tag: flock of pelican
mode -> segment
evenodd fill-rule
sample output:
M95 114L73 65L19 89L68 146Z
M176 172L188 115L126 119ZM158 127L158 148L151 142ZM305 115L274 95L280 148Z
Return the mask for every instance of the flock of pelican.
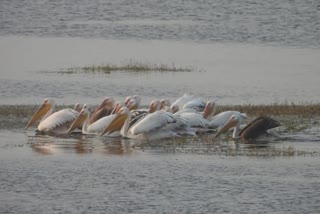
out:
M85 104L75 104L74 109L68 108L54 112L55 103L52 98L46 98L27 124L26 129L32 125L41 118L41 120L38 126L38 131L42 133L58 135L71 133L78 129L84 134L114 137L120 137L138 139L157 139L175 137L188 135L195 136L199 133L210 132L216 131L215 138L233 128L234 129L232 137L238 139L248 140L257 138L268 130L275 127L280 126L279 122L269 117L258 117L240 130L240 127L247 118L247 114L236 111L227 111L214 115L215 104L212 100L206 102L199 98L192 95L185 94L171 104L168 99L152 100L148 108L140 108L141 99L138 95L128 96L123 103L117 102L111 97L106 97L94 110L92 106Z

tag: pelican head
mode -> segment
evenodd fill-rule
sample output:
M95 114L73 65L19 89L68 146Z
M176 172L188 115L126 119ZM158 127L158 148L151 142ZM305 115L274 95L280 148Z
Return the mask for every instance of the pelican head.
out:
M207 101L206 105L203 111L203 117L207 119L211 118L213 116L215 108L215 102L211 101Z
M131 100L127 103L126 107L130 110L136 110L138 108L138 104L137 104L136 100Z
M161 104L159 100L154 100L152 101L151 102L149 108L149 113L152 113L156 111L160 110Z
M102 136L106 133L110 134L121 129L123 126L126 120L130 115L130 110L126 107L122 107L116 115L114 119L110 122L100 134L100 136Z
M119 102L116 102L112 111L111 114L115 114L118 113L122 106L123 105Z
M34 114L30 120L25 128L26 129L28 128L38 120L38 119L43 118L44 118L45 115L50 115L52 113L54 105L55 104L53 99L51 98L45 98L41 106L39 108Z
M177 105L171 105L171 108L170 106L172 113L177 113L175 112L179 111L179 106Z
M73 109L78 112L80 112L82 110L83 106L82 104L78 103L75 104Z
M88 105L84 105L83 109L80 112L77 118L70 126L68 130L68 133L70 133L75 129L79 127L88 117L89 119L90 114L89 109L90 106Z
M125 106L127 106L130 110L134 110L139 108L140 107L141 99L139 95L132 95L134 96L130 96L125 99Z
M161 105L161 109L164 109L167 105L169 107L171 104L169 100L167 99L163 99L160 101Z
M230 129L234 127L236 127L236 129L239 129L239 127L242 122L242 120L246 118L244 115L240 114L233 114L227 122L219 129L214 138L216 138L220 135L224 133ZM235 134L234 135L235 138L237 133Z

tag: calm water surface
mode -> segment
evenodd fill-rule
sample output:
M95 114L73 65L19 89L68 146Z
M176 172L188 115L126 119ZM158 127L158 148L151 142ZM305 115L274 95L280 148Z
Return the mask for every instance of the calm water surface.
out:
M316 156L310 154L298 156L256 156L240 155L210 154L210 148L212 152L223 145L198 143L197 147L192 143L176 144L172 146L162 147L160 143L141 144L135 141L127 141L114 139L86 138L80 136L72 138L60 138L41 136L34 136L32 132L22 133L18 129L17 132L7 131L1 131L1 181L0 185L1 195L0 203L3 213L66 213L92 212L123 213L170 213L174 212L193 213L223 212L244 213L317 213L319 209L319 192L320 184L319 177L319 149L315 143L309 142L313 150L318 152ZM266 146L272 155L274 149L280 149L285 144L272 143ZM225 145L225 151L235 149L235 145L229 142ZM302 143L289 142L291 146Z
M54 97L58 104L90 103L97 104L106 96L112 96L117 100L123 100L127 95L140 94L145 105L152 99L166 97L172 101L187 91L204 98L216 100L217 104L264 104L290 102L320 103L319 77L320 67L320 2L315 0L247 1L150 1L89 1L1 0L0 8L0 105L13 104L38 104L46 97ZM19 128L0 129L0 213L215 213L320 213L319 126L315 122L314 127L294 133L283 133L283 140L260 146L249 146L236 144L228 140L212 143L210 136L205 140L192 139L154 142L142 142L114 139L84 137L80 135L64 138L34 135L34 130L25 131ZM120 64L130 61L191 67L194 71L181 73L146 73L114 72L108 74L60 73L69 68L110 63Z

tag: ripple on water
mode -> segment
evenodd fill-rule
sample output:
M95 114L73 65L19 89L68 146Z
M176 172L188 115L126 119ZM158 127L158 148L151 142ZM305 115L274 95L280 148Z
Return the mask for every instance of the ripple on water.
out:
M262 155L250 156L216 154L218 152L196 153L200 150L239 150L267 150L271 151L281 148L282 144L278 143L250 148L250 145L236 145L222 140L219 144L212 144L204 143L192 138L184 141L141 142L126 140L91 137L76 135L69 137L35 136L31 131L24 132L18 131L1 131L1 147L0 184L1 194L5 193L7 197L1 197L0 201L3 212L13 213L70 212L74 213L83 212L100 212L109 211L113 213L122 213L137 212L141 213L160 212L188 212L197 213L220 212L241 212L245 213L270 212L309 213L317 211L318 205L319 192L314 190L320 188L318 156L307 155L281 156L275 157ZM22 146L14 146L22 143Z

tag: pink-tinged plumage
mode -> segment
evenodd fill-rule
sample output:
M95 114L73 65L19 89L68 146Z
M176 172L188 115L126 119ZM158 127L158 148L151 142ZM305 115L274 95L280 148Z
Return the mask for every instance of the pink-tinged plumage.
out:
M82 128L82 133L85 134L100 134L107 125L115 118L116 114L109 115L102 118L91 124L89 124L90 112L88 109L84 108L83 108L80 113L76 120L70 125L68 132L70 133L82 123L83 123ZM120 136L119 132L117 135L115 134L112 135L114 136Z
M219 128L220 127L224 125L229 119L232 115L239 115L245 119L247 118L247 115L245 113L241 113L237 111L224 111L226 112L222 112L212 117L209 122L209 127L213 129Z
M101 134L102 135L105 133L112 133L115 128L113 127L122 127L121 132L122 136L127 138L144 139L158 139L176 136L179 136L174 130L181 129L188 126L181 118L175 116L171 113L163 111L158 111L149 114L135 124L131 127L129 127L129 123L131 115L131 113L128 108L124 107L119 111L116 117L104 130Z
M38 126L38 130L41 132L56 134L66 134L71 123L76 119L79 114L78 112L70 108L61 110L57 112L53 113L53 110L55 106L54 100L50 98L46 98L43 102L43 103L40 107L35 113L27 124L26 129L29 127L39 119L41 118L41 120Z
M76 119L79 113L76 111L72 109L64 109L54 113L45 119L46 120L41 121L38 127L38 130L42 132L51 132L57 134L63 134L67 133L68 128L71 123Z
M135 135L152 131L158 130L176 122L176 120L172 114L168 112L162 111L156 111L156 112L149 114L144 118L136 124L131 128L131 133Z

